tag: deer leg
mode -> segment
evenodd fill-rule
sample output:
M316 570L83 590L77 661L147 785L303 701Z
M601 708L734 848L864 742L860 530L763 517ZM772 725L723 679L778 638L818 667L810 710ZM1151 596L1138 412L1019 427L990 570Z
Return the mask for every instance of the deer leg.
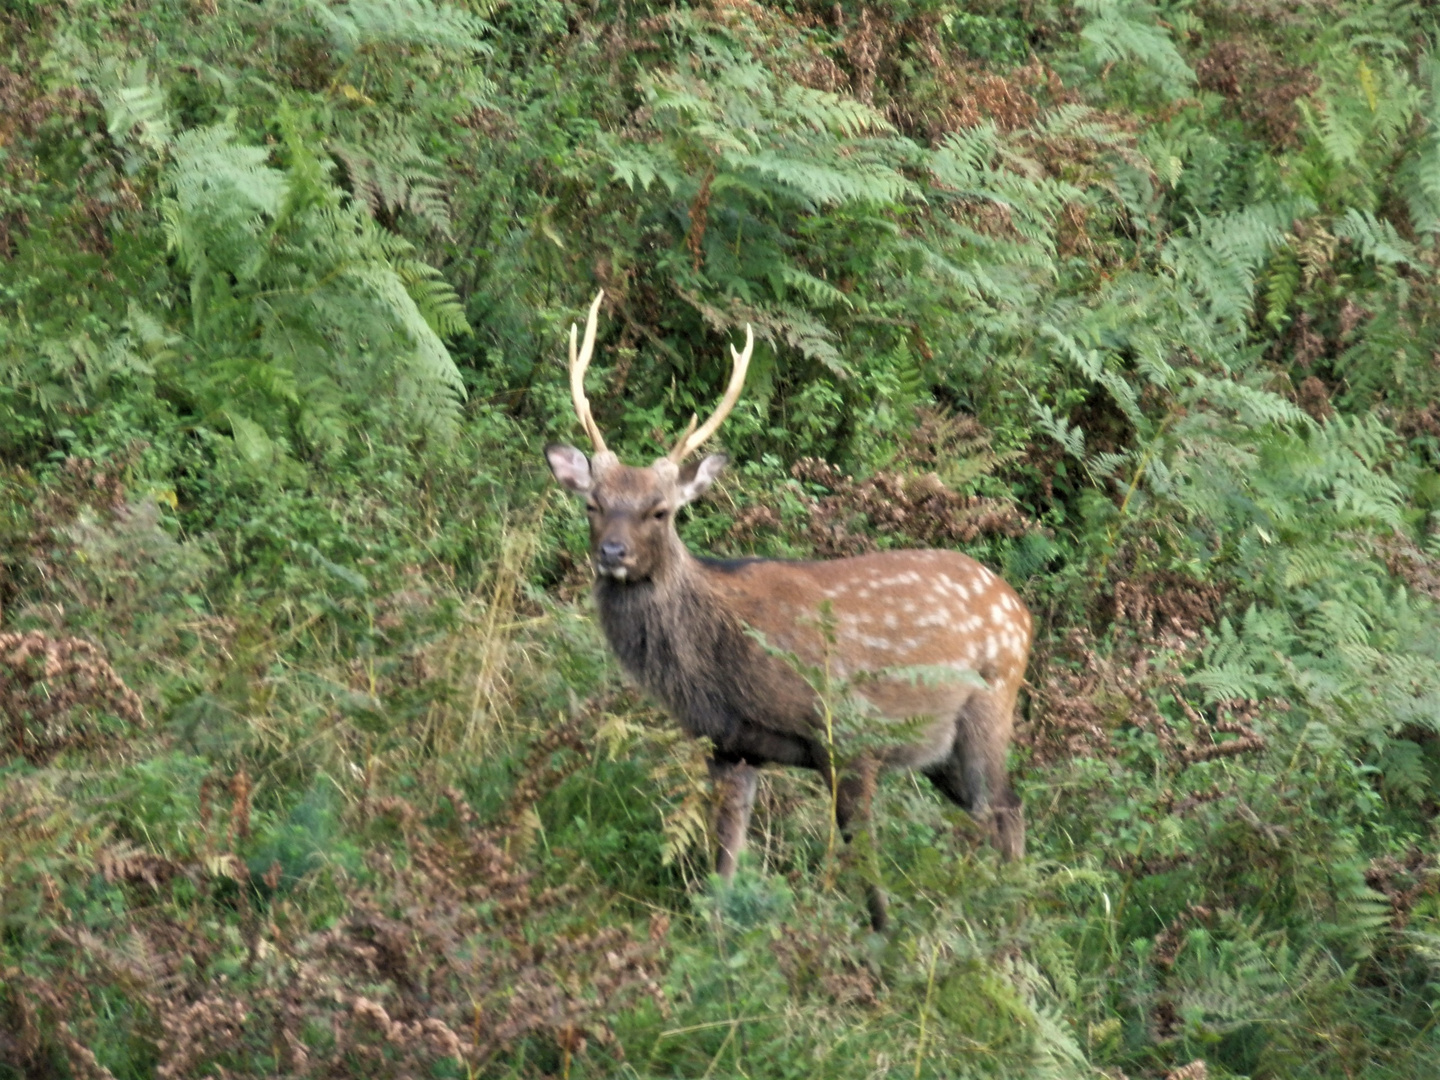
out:
M753 805L758 785L758 769L742 760L727 761L711 757L708 764L716 796L715 830L718 843L716 870L722 879L728 881L733 877L738 859L744 847Z
M957 719L955 743L949 758L925 774L943 794L972 815L983 827L991 844L1008 860L1020 859L1024 853L1024 827L1023 808L1009 781L1005 760L1010 734L1013 701L1005 704L989 693L976 693L962 709Z
M866 864L867 903L872 927L876 932L883 932L888 924L888 900L879 883L879 867L871 812L878 771L878 762L867 757L859 762L839 780L835 798L836 823L847 844L852 843L858 829L867 833L865 841L866 849L860 853Z

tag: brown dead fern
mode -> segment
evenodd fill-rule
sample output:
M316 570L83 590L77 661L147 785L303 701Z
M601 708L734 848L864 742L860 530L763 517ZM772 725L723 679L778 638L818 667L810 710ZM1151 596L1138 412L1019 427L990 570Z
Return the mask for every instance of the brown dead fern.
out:
M812 499L808 529L810 543L819 557L842 557L879 549L875 533L903 538L907 543L922 546L951 547L991 535L1018 537L1040 528L1012 504L989 498L960 494L949 487L934 472L917 475L883 471L859 482L829 463L813 458L803 458L790 470L797 479L829 489L829 493Z
M36 765L46 763L67 748L95 748L116 732L114 726L100 722L106 715L136 728L145 722L140 698L126 685L96 646L79 638L52 635L37 631L0 633L0 730L3 734L0 755L23 757Z

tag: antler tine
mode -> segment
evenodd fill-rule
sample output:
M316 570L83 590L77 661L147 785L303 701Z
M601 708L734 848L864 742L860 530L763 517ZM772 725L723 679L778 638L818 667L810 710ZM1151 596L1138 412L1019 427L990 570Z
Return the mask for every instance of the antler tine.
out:
M598 311L604 295L603 288L597 294L589 309L583 341L577 357L577 327L572 322L569 351L569 369L572 398L577 417L584 427L597 455L609 452L594 417L584 390L584 376L591 359L596 335Z
M743 352L738 352L730 345L733 360L732 373L724 396L712 416L696 431L693 416L688 430L676 444L667 457L677 465L687 456L706 442L726 419L739 399L753 351L754 339L752 327L747 322L746 333L746 343Z

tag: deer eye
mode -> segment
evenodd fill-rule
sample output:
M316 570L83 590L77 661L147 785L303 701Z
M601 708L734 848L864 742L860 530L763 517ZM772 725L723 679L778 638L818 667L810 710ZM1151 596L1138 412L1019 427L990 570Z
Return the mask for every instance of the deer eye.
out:
M586 511L590 514L597 514L601 512L601 508L597 502L592 500L586 502Z
M663 521L667 516L669 512L668 508L659 508L652 512L652 518L657 521Z

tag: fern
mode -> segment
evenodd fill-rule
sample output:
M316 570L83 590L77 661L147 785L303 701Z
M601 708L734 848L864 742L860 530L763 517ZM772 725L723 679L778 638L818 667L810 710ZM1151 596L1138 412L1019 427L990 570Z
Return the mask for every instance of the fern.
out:
M1389 221L1376 218L1372 213L1351 207L1334 226L1334 235L1353 241L1365 256L1384 266L1416 266L1415 247L1401 238L1394 225Z
M411 213L441 236L450 238L451 230L449 199L440 176L440 165L421 150L415 140L392 122L385 124L359 147L340 139L331 140L329 149L343 165L350 191L374 217L390 226L401 213Z
M1171 98L1183 96L1195 82L1195 75L1180 55L1168 33L1161 25L1158 10L1143 0L1082 0L1077 6L1091 15L1081 31L1081 38L1089 48L1093 63L1098 66L1117 63L1136 63L1156 76L1164 93Z
M296 15L307 19L324 31L335 46L347 51L378 43L427 47L463 54L484 54L491 48L483 39L489 28L483 20L456 5L425 0L345 0L344 4L323 0L290 0ZM290 5L280 2L281 9Z
M1222 327L1235 333L1243 328L1253 308L1255 274L1283 240L1291 220L1308 212L1308 204L1297 202L1255 206L1230 214L1192 220L1186 236L1173 236L1165 246L1164 259L1177 275L1207 301L1211 312Z
M1420 232L1432 234L1440 230L1440 61L1428 55L1421 60L1421 73L1425 80L1424 95L1419 110L1423 130L1409 151L1398 172L1400 183L1414 227Z
M383 233L353 206L344 206L316 163L291 142L297 163L286 173L271 167L266 151L237 144L232 129L222 125L187 133L176 139L165 181L171 194L164 211L168 245L188 275L191 304L190 342L211 360L186 381L252 450L260 444L254 419L280 405L302 430L314 434L328 429L311 419L335 393L356 393L394 381L403 410L416 423L442 434L453 427L463 389L458 372L439 335L463 332L465 323L453 291L414 257L408 243ZM234 420L248 413L252 427ZM278 434L277 417L266 426Z
M107 65L97 81L106 112L107 128L111 138L118 144L133 142L145 150L153 153L162 151L170 141L172 133L163 91L150 79L146 64L142 59L126 70L115 63Z

